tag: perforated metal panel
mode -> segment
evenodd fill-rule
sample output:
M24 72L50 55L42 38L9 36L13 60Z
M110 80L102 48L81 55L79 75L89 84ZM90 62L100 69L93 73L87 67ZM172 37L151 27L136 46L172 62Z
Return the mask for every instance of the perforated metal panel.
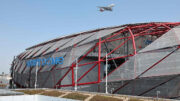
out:
M125 27L119 27L121 28L108 29L103 30L99 31L98 31L97 35L97 39L98 39L111 34L120 30L124 28Z
M75 59L80 57L81 55L85 54L86 50L87 51L95 45L95 42L94 42L84 45L76 47L73 47L70 53L65 56L64 60L65 60L61 67L67 67L71 65L75 60Z
M45 45L32 57L35 57L40 55L44 52L55 44L56 43L49 43Z
M30 67L26 67L24 71L24 73L29 73Z
M135 78L149 68L156 63L162 59L174 50L174 48L170 48L172 49L166 49L159 51L145 53L137 54L136 55L132 57L126 62L121 66L114 71L108 76L108 80L111 81L129 80L131 80ZM179 65L180 63L177 61L170 62L171 59L176 59L172 57L174 57L178 55L179 52L175 53L173 53L174 55L170 56L162 62L157 65L147 72L140 77L147 77L160 75L160 74L165 75L171 74L175 73L175 74L180 73L180 67L174 66L173 67L172 63L175 65ZM176 72L174 70L179 70ZM172 70L171 69L175 69L173 70ZM176 53L177 55L175 55ZM169 66L170 65L172 66Z
M156 76L171 75L180 74L180 50L179 50L175 52L164 60L164 61L161 62L153 68L148 71L148 72L141 76L144 77Z
M29 58L39 51L43 46L41 46L34 48L34 49L26 58L26 59Z
M73 38L70 42L59 48L59 50L61 50L67 48L76 44L89 37L90 36L92 35L90 34L85 34L83 35L79 35Z
M180 29L178 28L173 28L175 29L171 29L171 30L164 34L159 38L149 45L139 52L144 52L154 50L165 48L170 47L177 45L179 45L180 43Z
M79 83L92 82L98 81L98 63L91 71L87 73L88 74L84 76L79 82ZM91 64L79 67L78 68L77 72L78 72L77 78L79 79L84 73L88 71L91 67L95 65L97 63L92 63L94 64ZM96 61L95 60L90 58L86 58L79 63L80 64ZM103 78L104 74L104 63L101 63L101 69L100 67L101 72L100 70L101 74L100 72L100 78Z
M88 43L93 42L91 41L96 41L98 38L97 33L99 32L95 32L91 33L88 33L92 35L89 37L85 40L84 40L78 44L78 46Z
M31 50L27 50L27 53L21 58L23 59L29 55L33 50L34 49L29 49Z
M51 52L52 52L58 48L66 44L70 41L72 40L72 38L68 38L66 39L62 39L56 42L56 44L55 44L48 50L43 54L47 54Z
M14 67L13 67L15 71L15 67L18 65L19 59L18 58L15 59Z
M78 44L78 45L82 45L90 42L98 40L98 39L106 36L118 31L124 28L123 26L123 28L119 28L109 29L102 30L95 32L89 34L92 34L91 37L90 37Z
M18 72L19 73L21 73L25 67L26 66L26 62L24 60Z
M20 67L23 61L20 61L20 59L15 70L16 73L17 71Z

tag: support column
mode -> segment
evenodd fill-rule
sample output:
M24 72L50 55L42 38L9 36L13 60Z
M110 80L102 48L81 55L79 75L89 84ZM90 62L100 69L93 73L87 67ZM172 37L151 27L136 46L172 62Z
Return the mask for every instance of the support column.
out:
M71 67L72 75L72 85L75 86L74 77L74 66Z
M134 52L134 56L136 53L136 48L135 39L131 29L129 27L128 29L129 31L132 39Z

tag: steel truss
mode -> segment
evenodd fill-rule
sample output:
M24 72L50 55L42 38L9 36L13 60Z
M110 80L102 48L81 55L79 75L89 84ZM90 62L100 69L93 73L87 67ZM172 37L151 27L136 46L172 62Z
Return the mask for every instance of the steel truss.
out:
M127 40L132 40L133 44L133 47L134 53L132 54L122 56L113 58L109 58L108 61L113 60L119 59L122 58L134 56L136 53L136 47L137 47L135 42L135 38L139 36L152 35L161 35L165 33L175 26L180 25L180 23L158 23L160 24L154 23L148 23L150 24L140 25L128 26L123 29L120 30L112 35L108 37L103 40L100 38L98 42L96 43L94 47L89 50L86 54L81 57L78 61L78 67L80 67L80 68L85 65L94 64L90 69L85 72L82 76L78 78L77 82L78 82L77 86L83 85L96 84L101 82L101 79L104 79L105 77L104 78L100 78L100 64L105 61L105 56L101 58L101 44L107 42L111 42L119 40L121 40L125 39L124 41L107 54L108 56L112 54L115 51L121 47L126 43L129 41ZM75 86L74 75L74 68L76 65L76 63L73 63L70 67L68 71L65 73L63 77L59 79L59 80L54 87L54 88L59 87L57 88L64 87ZM79 83L79 81L85 77L91 70L97 66L98 64L98 79L97 81L89 82ZM98 61L90 62L85 63L81 64L79 62L85 58L89 53L93 51L97 46L98 48ZM68 73L72 72L72 84L63 85L59 85L62 80L66 77ZM128 33L131 35L127 37L115 38L115 37L123 33ZM119 66L110 73L107 75L109 75L118 68L122 65L122 64ZM161 27L161 29L158 28ZM126 62L125 60L124 64ZM114 92L115 93L116 89ZM149 33L150 32L152 33Z

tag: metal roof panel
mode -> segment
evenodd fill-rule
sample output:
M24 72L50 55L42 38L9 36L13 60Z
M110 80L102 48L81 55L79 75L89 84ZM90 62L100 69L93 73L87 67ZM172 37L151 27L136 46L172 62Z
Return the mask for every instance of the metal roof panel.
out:
M45 45L32 57L35 57L40 55L49 48L53 46L55 43L49 43Z
M58 41L48 50L43 54L45 54L49 53L53 51L62 46L71 40L73 39L71 38L67 38L69 39L63 39Z
M155 50L165 48L174 46L179 45L180 45L180 33L179 35L180 31L180 28L174 28L172 29L166 33L164 34L149 45L143 49L138 52L143 52Z
M26 58L26 59L29 58L41 49L43 46L39 46L41 47L36 47Z

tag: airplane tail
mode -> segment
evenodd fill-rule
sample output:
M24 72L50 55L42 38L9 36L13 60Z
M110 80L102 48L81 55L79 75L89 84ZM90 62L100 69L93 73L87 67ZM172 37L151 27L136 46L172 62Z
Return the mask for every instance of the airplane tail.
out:
M99 11L102 12L105 10L101 8L100 7Z

